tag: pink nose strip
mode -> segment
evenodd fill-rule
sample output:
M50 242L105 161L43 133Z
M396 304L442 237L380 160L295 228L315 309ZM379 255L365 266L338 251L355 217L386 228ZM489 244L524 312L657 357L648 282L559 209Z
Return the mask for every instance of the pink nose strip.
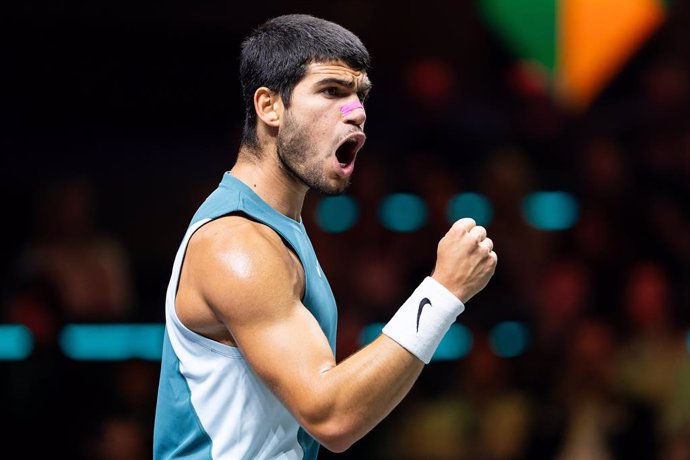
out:
M343 115L347 115L353 111L360 108L364 110L364 106L358 101L353 101L351 102L346 104L340 107L340 110Z

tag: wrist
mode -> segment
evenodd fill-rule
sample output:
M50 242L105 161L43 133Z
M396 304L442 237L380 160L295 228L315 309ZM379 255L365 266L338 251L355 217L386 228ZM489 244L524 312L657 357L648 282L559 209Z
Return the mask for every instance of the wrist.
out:
M431 277L426 277L383 329L383 333L388 336L424 362L428 363L441 340L457 317L464 309L464 304L440 282Z
M460 289L451 290L450 286L454 285L449 281L437 276L435 273L429 276L449 292L448 293L452 295L457 298L460 302L464 304L468 301L470 296L467 290L463 287L458 288Z

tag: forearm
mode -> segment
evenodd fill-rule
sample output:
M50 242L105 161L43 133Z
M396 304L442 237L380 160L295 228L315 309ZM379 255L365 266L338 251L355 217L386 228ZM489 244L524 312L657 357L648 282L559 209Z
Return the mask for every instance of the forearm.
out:
M434 351L452 323L464 308L463 304L439 282L427 277L400 308L384 328L382 336L339 365L331 366L319 374L318 381L309 385L317 387L316 401L322 403L308 408L316 410L311 414L319 427L326 427L325 432L338 434L337 439L349 445L365 434L385 417L403 398L419 375L424 364L430 361Z
M328 448L337 451L342 451L364 436L394 409L409 391L423 369L424 363L387 336L382 335L370 344L339 364L321 373L312 386L315 412L305 415L306 428Z

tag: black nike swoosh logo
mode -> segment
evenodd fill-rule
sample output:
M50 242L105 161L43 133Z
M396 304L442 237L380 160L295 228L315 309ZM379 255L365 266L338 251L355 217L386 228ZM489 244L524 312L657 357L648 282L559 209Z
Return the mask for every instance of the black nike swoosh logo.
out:
M428 298L424 297L420 302L418 309L417 320L417 325L416 330L418 333L420 318L423 310L426 305L432 306L430 305L432 305L431 301Z

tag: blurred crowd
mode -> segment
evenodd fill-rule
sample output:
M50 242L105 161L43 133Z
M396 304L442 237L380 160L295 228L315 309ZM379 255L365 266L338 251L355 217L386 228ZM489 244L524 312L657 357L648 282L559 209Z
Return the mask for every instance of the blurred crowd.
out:
M498 270L487 288L470 302L459 320L472 331L472 351L463 359L430 363L408 397L388 418L348 452L337 456L322 449L321 458L440 460L600 460L633 459L690 460L690 46L687 5L680 1L675 13L587 112L574 114L561 109L528 70L497 52L498 45L480 33L454 57L430 55L413 49L397 71L384 74L387 58L371 72L375 88L367 107L369 140L360 157L349 193L359 204L359 218L352 230L329 234L316 225L317 194L309 195L302 215L339 304L338 360L344 359L360 347L360 331L369 323L386 321L434 264L437 242L450 225L446 206L453 195L462 192L478 192L489 198L494 212L487 228L499 257ZM159 366L156 361L80 362L66 358L59 348L59 331L67 323L162 322L164 293L174 254L188 218L224 172L200 170L167 187L171 199L157 208L155 192L143 185L136 191L145 210L115 205L124 193L83 174L64 175L42 184L31 197L31 211L22 216L25 231L6 265L0 308L0 322L26 325L34 336L34 349L28 360L0 363L4 443L10 458L149 459ZM522 214L522 200L528 193L543 190L566 190L578 200L580 213L573 228L546 232L530 226ZM395 191L419 194L429 206L428 221L419 231L394 233L382 227L376 214L382 197ZM498 357L487 336L496 323L509 320L526 323L530 339L525 353L512 358ZM222 167L232 166L231 152Z

